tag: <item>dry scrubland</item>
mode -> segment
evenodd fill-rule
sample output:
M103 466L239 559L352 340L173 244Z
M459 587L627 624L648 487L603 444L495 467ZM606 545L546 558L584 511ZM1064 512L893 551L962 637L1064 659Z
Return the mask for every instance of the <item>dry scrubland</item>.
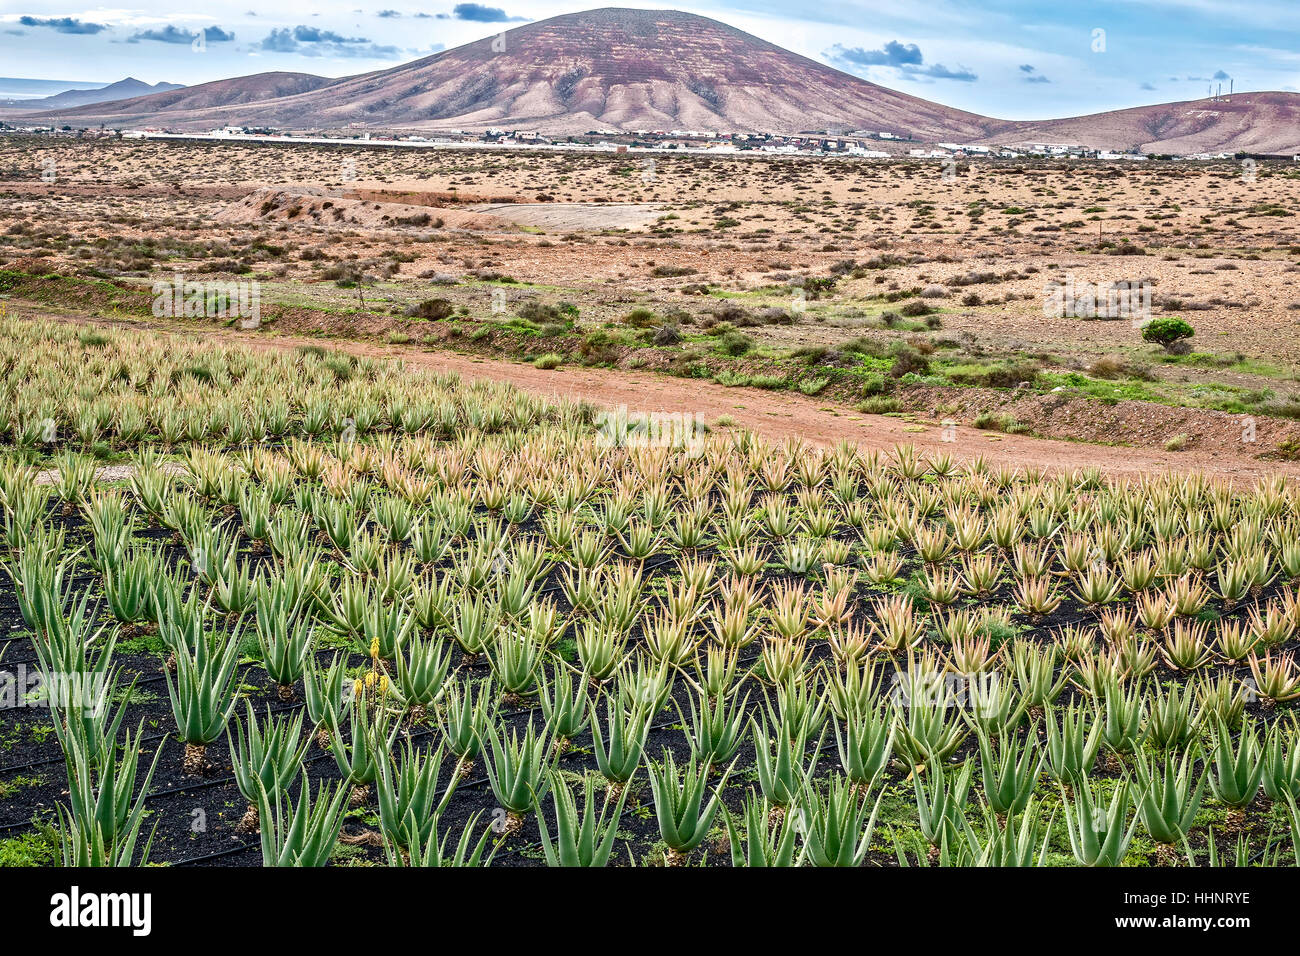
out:
M0 719L0 864L345 865L1292 865L1300 852L1297 630L1300 625L1300 497L1285 479L1242 490L1195 475L1109 483L1098 468L1053 475L898 447L890 453L769 441L742 431L647 445L585 403L540 401L499 383L466 381L317 348L272 351L0 315L0 393L12 417L0 448L0 553L9 583L0 592L7 674L31 674ZM95 467L112 450L130 465L112 481ZM74 435L50 455L50 422L62 432L71 409Z
M112 142L74 144L8 137L0 146L0 264L15 273L96 276L145 292L150 281L180 271L190 279L255 278L276 331L361 338L626 369L649 368L736 385L798 390L867 412L911 415L918 430L947 419L968 427L968 440L1006 431L1251 458L1294 455L1300 244L1295 228L1297 173L1289 164L1259 164L1250 177L1240 164L1025 163L957 166L947 179L939 161L878 163L681 157L591 156ZM1176 355L1144 342L1131 322L1044 317L1047 284L1069 280L1077 284L1149 280L1155 317L1181 317L1196 329L1189 354ZM102 317L130 310L98 291L55 293L28 285L8 290L16 300L93 306ZM1253 442L1242 443L1243 415L1254 419ZM48 161L57 179L41 182Z

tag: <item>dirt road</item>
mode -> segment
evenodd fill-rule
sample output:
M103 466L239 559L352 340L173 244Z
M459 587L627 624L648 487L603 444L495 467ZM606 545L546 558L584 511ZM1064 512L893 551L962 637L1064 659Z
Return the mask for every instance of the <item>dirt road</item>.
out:
M907 442L926 452L948 452L961 461L981 455L991 463L1058 471L1095 466L1112 477L1131 478L1173 472L1196 471L1244 486L1277 473L1300 479L1300 462L1261 461L1249 455L1104 446L982 431L964 424L946 432L940 422L859 413L799 394L722 385L647 372L576 367L545 370L521 363L438 350L205 328L202 335L261 349L288 349L304 346L324 347L358 356L397 359L440 372L507 382L528 392L544 396L564 395L614 409L626 407L629 413L674 412L692 414L715 428L720 417L729 415L736 425L774 439L797 436L821 445L846 440L868 448L890 449ZM22 307L22 303L10 302L14 312L82 324L109 324L182 334L190 330L142 320L113 323Z

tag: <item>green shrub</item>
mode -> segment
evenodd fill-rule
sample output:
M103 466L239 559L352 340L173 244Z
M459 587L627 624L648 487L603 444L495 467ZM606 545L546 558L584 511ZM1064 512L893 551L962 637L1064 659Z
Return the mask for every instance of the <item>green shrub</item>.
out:
M753 347L754 343L752 338L744 333L737 331L730 331L719 337L717 341L717 347L723 354L734 357L742 356L750 351Z
M862 380L861 389L861 393L864 397L868 397L885 393L889 391L891 384L884 375L878 372L873 372L866 375Z
M803 280L802 285L806 298L810 300L816 300L833 290L839 278L835 276L830 277L808 277Z
M455 312L454 305L448 300L444 298L436 298L422 301L417 305L407 307L406 314L411 317L416 317L432 321L438 321L447 319Z
M717 383L727 387L733 387L750 385L752 381L750 376L744 373L728 369L724 369L716 373L714 379Z
M601 330L593 330L584 336L579 346L579 352L584 363L590 365L610 364L617 360L619 356L614 338L608 332Z
M517 314L520 318L540 324L561 324L578 316L579 310L577 306L572 303L563 301L557 304L544 303L537 300L528 300L520 305L517 310Z
M889 353L885 344L866 337L858 337L843 343L839 348L840 352L852 353L872 358L885 358Z
M898 410L899 402L890 395L878 394L869 397L855 406L858 411L867 414L886 414Z
M796 348L790 352L791 358L802 360L805 364L813 365L822 361L831 351L830 346L820 345L809 345Z
M1010 414L998 414L987 411L981 413L974 419L973 424L975 428L987 431L998 431L1013 434L1025 433L1029 431L1029 426L1019 422Z
M0 867L43 867L55 865L58 861L60 841L59 834L56 828L41 820L35 820L35 830L0 841Z
M1018 360L1007 363L993 364L984 369L980 375L966 376L962 384L975 384L995 388L1015 388L1024 383L1032 386L1038 379L1040 368L1037 363L1029 360ZM953 375L954 380L961 380L960 376Z
M913 347L905 343L896 343L892 350L894 358L889 374L894 378L900 378L910 373L923 374L929 371L929 361Z
M1293 461L1300 460L1300 435L1291 435L1279 442L1277 449L1278 456L1284 459Z
M639 307L632 310L624 316L622 322L635 328L648 328L658 324L657 318L653 310L643 307Z
M533 360L533 364L536 368L546 370L552 370L560 367L563 362L563 356L557 353L551 352L539 356Z
M698 270L692 267L677 265L659 265L652 269L651 275L655 277L677 277L697 274Z
M1179 318L1173 317L1160 317L1149 322L1143 327L1142 334L1143 340L1161 345L1167 350L1172 350L1175 344L1194 335L1194 329L1186 322Z

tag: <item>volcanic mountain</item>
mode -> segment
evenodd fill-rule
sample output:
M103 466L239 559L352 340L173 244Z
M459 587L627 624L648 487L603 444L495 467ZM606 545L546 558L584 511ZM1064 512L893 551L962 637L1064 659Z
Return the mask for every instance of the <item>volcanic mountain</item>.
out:
M888 131L920 138L983 136L989 120L863 81L716 21L683 12L607 8L554 17L387 70L313 85L281 96L251 98L243 94L255 76L186 88L183 96L143 97L100 108L58 111L59 121L81 125L155 124L183 130L240 125L335 129L357 124L377 128L449 129L528 128L553 133L581 133L595 128L793 132L831 127Z
M230 125L327 130L350 128L429 130L507 128L563 135L599 129L795 133L825 130L886 132L920 141L1079 143L1102 148L1184 153L1207 151L1293 152L1300 149L1300 93L1237 94L1232 100L1167 104L1061 120L1013 123L950 108L860 79L713 20L684 12L606 8L545 19L393 68L335 80L298 73L268 73L188 87L181 90L75 109L24 113L23 120L116 127L156 125L186 132Z

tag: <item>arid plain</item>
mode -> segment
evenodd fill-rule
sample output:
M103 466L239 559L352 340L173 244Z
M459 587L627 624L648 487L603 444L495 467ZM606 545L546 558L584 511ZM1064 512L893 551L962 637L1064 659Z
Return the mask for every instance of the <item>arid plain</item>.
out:
M207 333L236 331L236 321L157 318L150 288L161 279L257 283L263 338L327 337L342 345L492 359L492 375L548 371L554 391L565 392L578 366L653 379L657 400L687 410L698 382L735 389L737 414L789 397L843 418L847 436L882 424L891 440L948 440L990 455L1032 436L1083 443L1071 453L1107 466L1142 452L1174 467L1199 455L1222 470L1294 458L1300 413L1300 240L1295 221L1300 172L1290 163L814 159L514 150L294 146L7 137L0 144L0 261L9 307L88 321L147 322ZM1054 294L1126 284L1142 289L1150 310L1141 315L1051 314ZM1141 320L1177 316L1196 331L1180 351L1144 341Z

